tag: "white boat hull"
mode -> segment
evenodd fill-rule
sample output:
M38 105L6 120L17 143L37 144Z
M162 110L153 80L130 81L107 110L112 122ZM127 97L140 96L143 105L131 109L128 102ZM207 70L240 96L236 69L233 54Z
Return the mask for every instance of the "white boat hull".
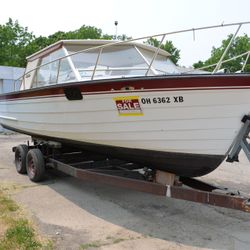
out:
M71 101L67 100L65 96L61 96L42 98L34 98L26 100L15 100L8 102L0 102L1 124L16 129L31 133L52 137L112 146L133 148L172 152L178 152L196 154L202 154L225 155L241 126L240 120L244 115L249 113L250 101L248 97L250 94L250 90L227 90L208 90L145 92L140 92L136 93L140 101L142 98L147 99L181 96L185 99L183 103L174 103L140 104L143 115L137 116L135 115L119 116L115 103L113 98L131 96L131 94L96 94L84 96L83 100Z
M250 105L250 87L227 87L167 89L144 89L133 91L108 91L82 92L83 99L77 100L69 100L64 93L57 94L35 95L29 97L17 96L0 100L0 122L4 127L37 137L48 138L55 140L87 145L96 145L98 149L112 155L124 157L135 161L140 158L139 163L144 162L151 164L159 164L159 168L163 168L165 163L175 167L176 160L179 169L178 173L185 168L184 164L192 166L204 165L206 170L212 160L211 169L217 167L225 157L233 141L242 125L241 120L243 116L249 113ZM212 171L207 170L202 174ZM171 167L170 171L174 171Z

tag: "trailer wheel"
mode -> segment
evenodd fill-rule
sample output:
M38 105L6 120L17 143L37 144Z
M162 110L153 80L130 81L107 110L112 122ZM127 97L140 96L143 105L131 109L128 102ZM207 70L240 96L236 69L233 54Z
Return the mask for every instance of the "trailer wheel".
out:
M28 151L28 146L24 144L21 144L17 146L15 150L15 164L17 172L21 174L25 174L27 173L26 166L26 158Z
M38 182L42 180L44 178L45 170L45 164L42 152L38 149L37 148L29 150L26 159L26 167L28 176L30 180L34 182Z

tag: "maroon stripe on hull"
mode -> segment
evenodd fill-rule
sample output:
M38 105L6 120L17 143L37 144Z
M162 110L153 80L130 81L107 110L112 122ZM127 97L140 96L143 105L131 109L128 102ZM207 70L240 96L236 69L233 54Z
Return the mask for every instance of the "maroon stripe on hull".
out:
M141 91L155 91L164 89L173 90L178 90L212 89L216 88L223 89L239 89L250 88L250 74L232 74L230 75L203 75L167 76L143 77L120 79L108 79L89 81L71 83L59 84L41 88L27 90L0 95L0 100L7 100L23 98L40 97L60 95L64 95L64 89L67 88L77 87L82 93L89 94L97 92L102 93L113 93L132 86L135 90L125 91L121 93Z

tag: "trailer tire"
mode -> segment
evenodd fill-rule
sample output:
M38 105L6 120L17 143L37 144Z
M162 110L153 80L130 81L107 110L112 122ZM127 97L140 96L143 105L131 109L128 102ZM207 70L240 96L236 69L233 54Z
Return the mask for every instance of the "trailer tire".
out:
M17 172L21 174L25 174L27 173L26 166L26 158L28 151L28 146L24 144L21 144L17 146L15 150L15 164Z
M28 176L31 181L36 182L43 180L45 173L45 164L43 155L41 151L37 148L29 150L26 159L26 167Z

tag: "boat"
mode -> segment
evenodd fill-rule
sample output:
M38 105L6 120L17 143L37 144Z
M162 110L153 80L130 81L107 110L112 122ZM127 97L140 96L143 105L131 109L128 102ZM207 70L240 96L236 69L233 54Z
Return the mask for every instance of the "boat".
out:
M208 174L219 166L226 157L233 142L242 125L241 120L244 115L249 114L250 108L250 73L222 73L201 71L189 72L180 72L175 64L171 61L169 53L161 49L139 42L135 39L128 41L87 40L61 40L28 57L26 70L21 79L21 83L13 92L0 95L0 123L4 128L32 136L33 140L43 140L59 142L63 145L73 145L91 152L98 152L106 156L128 160L150 168L162 170L181 176L193 177ZM218 71L222 63L223 58L216 66Z

